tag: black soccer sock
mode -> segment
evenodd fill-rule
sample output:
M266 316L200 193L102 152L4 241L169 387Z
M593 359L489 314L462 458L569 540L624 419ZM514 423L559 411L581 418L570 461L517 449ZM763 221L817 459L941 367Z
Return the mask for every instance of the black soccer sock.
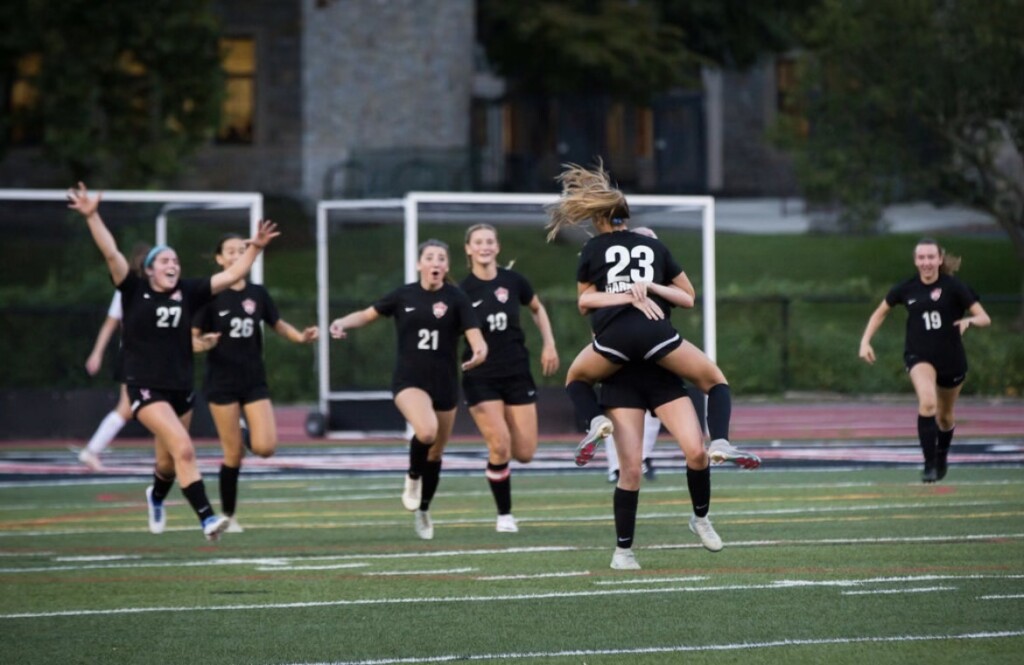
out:
M490 488L495 500L498 515L505 515L511 513L511 493L510 472L509 463L497 464L493 464L489 462L487 465L485 475L489 482Z
M613 494L613 507L616 535L616 547L627 549L632 547L634 537L639 494L639 490L630 491L616 487Z
M573 404L578 426L585 432L589 429L591 421L602 412L593 386L583 381L576 380L569 383L566 387L566 392Z
M420 510L425 511L429 510L430 503L439 485L439 481L442 464L442 460L436 461L427 461L422 476L422 489Z
M201 479L188 486L182 488L182 492L196 513L201 524L205 519L214 515L214 512L208 500L203 480Z
M917 426L920 446L923 454L926 467L933 467L935 463L936 448L938 435L938 428L935 416L923 416L919 415L917 421Z
M714 385L707 393L707 422L708 432L712 440L721 439L729 440L729 430L731 418L731 390L728 384L723 384Z
M164 501L174 483L175 477L173 473L168 477L162 476L158 471L154 471L153 478L153 487L152 498L153 502L158 504Z
M952 441L955 429L955 427L946 430L938 429L937 434L937 446L939 451L948 451L951 446Z
M236 509L238 481L240 472L240 467L232 467L222 464L219 473L219 490L223 513L228 516L234 515Z
M420 442L415 435L410 439L409 456L409 467L408 474L411 479L418 479L423 475L427 464L428 453L431 446Z
M693 469L687 466L687 483L694 513L698 517L706 517L709 511L711 491L711 479L710 466L700 470Z

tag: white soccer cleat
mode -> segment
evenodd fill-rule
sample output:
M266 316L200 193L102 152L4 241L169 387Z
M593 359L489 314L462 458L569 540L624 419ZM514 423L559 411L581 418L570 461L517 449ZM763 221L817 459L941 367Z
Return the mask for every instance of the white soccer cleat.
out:
M225 528L225 533L244 533L244 528L242 527L234 516L228 516L228 525L226 529Z
M739 449L731 445L729 441L725 439L716 439L708 446L708 452L712 465L720 465L726 462L731 462L744 469L752 470L760 467L761 461L757 455Z
M636 558L632 548L626 548L616 547L610 566L612 569L625 570L639 570L641 567Z
M102 471L104 467L98 455L87 448L83 448L78 454L78 461L86 466L93 471Z
M148 486L145 492L148 514L149 533L160 534L164 532L166 525L166 513L162 502L157 503L152 500L153 486Z
M607 437L613 434L614 430L614 426L610 419L603 415L593 417L587 434L577 447L575 453L575 464L582 467L591 461L595 455L598 447L602 444Z
M414 528L418 537L425 540L429 540L433 539L434 533L433 525L428 511L416 510L414 514Z
M519 531L517 522L512 514L506 514L504 515L498 515L496 523L496 531L500 533L516 533Z
M422 491L422 478L413 479L406 474L402 499L402 503L406 510L415 511L419 509L421 503Z
M226 531L230 524L229 518L223 516L211 515L203 520L202 524L202 528L205 538L209 541L217 541L222 533Z
M694 515L689 519L689 527L691 531L698 536L703 546L708 550L712 552L717 552L723 550L723 542L714 529L709 518L705 517L701 518Z

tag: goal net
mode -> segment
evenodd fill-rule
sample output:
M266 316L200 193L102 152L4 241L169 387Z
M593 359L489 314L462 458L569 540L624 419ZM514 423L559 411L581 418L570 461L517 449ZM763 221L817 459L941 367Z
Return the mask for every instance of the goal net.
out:
M552 244L545 243L546 205L558 200L555 194L523 194L411 192L401 199L323 200L317 206L317 277L318 323L322 332L318 347L319 412L311 415L310 434L326 433L330 438L357 438L407 435L406 424L393 404L389 384L395 360L394 330L390 322L379 322L340 341L332 341L326 329L334 318L371 305L374 300L404 283L416 281L417 245L428 237L443 240L450 246L451 276L457 283L468 273L463 248L466 228L484 222L497 228L501 250L499 264L513 262L539 292L552 322L563 366L557 377L542 378L535 369L535 378L544 385L560 386L572 357L590 340L589 322L576 311L575 274L577 253L588 237L589 228L564 230ZM650 226L673 252L701 294L696 316L673 316L673 323L685 337L701 344L711 359L716 357L715 267L715 229L714 198L706 196L654 196L630 195L631 227ZM531 323L523 325L534 362L539 354L539 334Z

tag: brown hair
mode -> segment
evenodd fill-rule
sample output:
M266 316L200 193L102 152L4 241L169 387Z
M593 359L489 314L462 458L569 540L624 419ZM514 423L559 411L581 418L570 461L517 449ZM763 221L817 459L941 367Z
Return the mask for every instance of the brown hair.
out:
M616 226L623 224L630 218L629 208L624 194L612 184L609 174L603 169L603 162L599 159L595 169L588 169L572 163L562 165L564 169L555 179L562 185L562 192L558 201L546 207L549 217L547 240L552 241L563 226L574 226L591 219L595 224L599 221L607 221Z
M447 243L437 239L431 238L419 244L417 255L418 259L421 258L426 250L431 247L436 247L444 250L449 263L449 271L445 276L444 281L450 284L454 284L454 281L451 277L450 269L451 263L451 256L449 246Z
M468 228L465 234L464 245L468 245L472 236L476 231L485 230L493 232L497 241L498 234L494 226L486 223L477 223ZM472 269L472 260L467 253L466 259L468 268Z
M959 270L962 262L962 257L950 254L946 252L945 248L941 246L937 240L929 237L923 237L916 243L915 248L922 245L934 245L937 249L942 260L942 263L940 268L941 272L948 275L952 275Z
M143 242L138 242L133 245L128 261L130 271L140 276L144 275L144 263L147 256L152 247L149 243Z

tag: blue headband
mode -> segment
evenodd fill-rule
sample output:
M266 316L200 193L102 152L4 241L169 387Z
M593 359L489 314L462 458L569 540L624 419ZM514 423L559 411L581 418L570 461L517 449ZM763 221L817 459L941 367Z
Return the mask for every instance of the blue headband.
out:
M169 246L160 244L154 247L149 251L145 259L143 264L144 268L149 268L152 264L158 254L166 250L171 249Z

